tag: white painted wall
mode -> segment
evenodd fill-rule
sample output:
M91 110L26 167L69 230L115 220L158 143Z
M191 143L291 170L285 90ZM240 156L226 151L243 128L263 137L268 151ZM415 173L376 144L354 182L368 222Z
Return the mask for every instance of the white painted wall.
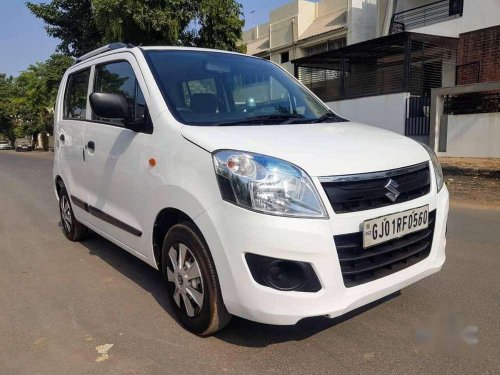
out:
M463 16L458 18L438 23L428 26L417 28L410 30L413 32L452 37L458 37L459 34L498 25L500 24L500 0L464 0Z
M353 121L375 126L395 132L404 135L405 131L406 101L410 94L408 93L398 93L396 94L374 96L331 102L326 104L335 112L341 116Z
M375 38L377 35L378 11L377 4L377 0L350 0L348 6L348 26L347 43L348 45L358 43L367 40Z
M486 113L482 114L458 115L448 115L447 140L447 145L446 152L440 152L439 154L444 156L463 157L500 157L500 113Z

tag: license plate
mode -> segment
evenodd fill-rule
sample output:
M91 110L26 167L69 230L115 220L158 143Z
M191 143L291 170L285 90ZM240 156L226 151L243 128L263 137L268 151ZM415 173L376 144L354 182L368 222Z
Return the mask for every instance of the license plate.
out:
M364 221L363 226L363 247L366 248L397 238L401 237L414 232L427 228L429 224L429 205L424 206L404 211Z

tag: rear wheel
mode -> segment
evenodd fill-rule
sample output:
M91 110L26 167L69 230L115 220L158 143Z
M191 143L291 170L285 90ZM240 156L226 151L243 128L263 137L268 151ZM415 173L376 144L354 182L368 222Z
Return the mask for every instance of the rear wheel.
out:
M72 208L69 196L65 188L63 186L60 191L59 198L59 205L62 227L63 232L68 239L72 241L80 241L84 239L88 236L88 228L76 220Z
M174 226L170 229L165 237L162 250L162 271L167 287L171 303L178 319L185 328L194 333L201 336L208 336L223 328L229 323L231 316L227 311L223 302L215 266L206 244L196 227L190 223L182 223Z

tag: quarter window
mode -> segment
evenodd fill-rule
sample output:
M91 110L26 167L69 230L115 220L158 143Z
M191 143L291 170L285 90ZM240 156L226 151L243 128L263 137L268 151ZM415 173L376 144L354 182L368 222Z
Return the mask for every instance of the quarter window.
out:
M86 119L86 113L88 86L90 75L90 69L86 69L86 70L71 74L69 77L65 94L63 110L63 119Z
M144 97L132 68L129 62L121 61L112 63L96 66L94 92L109 93L120 94L124 96L128 104L131 121L140 121L145 118L146 110L146 105ZM112 123L118 125L123 125L123 119L103 119L93 114L93 118L98 120Z

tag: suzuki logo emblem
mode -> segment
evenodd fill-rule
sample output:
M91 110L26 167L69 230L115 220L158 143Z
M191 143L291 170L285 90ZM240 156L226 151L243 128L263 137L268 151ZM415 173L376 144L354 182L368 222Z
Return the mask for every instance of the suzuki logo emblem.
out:
M400 194L399 190L397 188L400 186L394 180L390 179L389 179L386 185L384 186L389 192L385 194L387 198L389 198L394 203Z

